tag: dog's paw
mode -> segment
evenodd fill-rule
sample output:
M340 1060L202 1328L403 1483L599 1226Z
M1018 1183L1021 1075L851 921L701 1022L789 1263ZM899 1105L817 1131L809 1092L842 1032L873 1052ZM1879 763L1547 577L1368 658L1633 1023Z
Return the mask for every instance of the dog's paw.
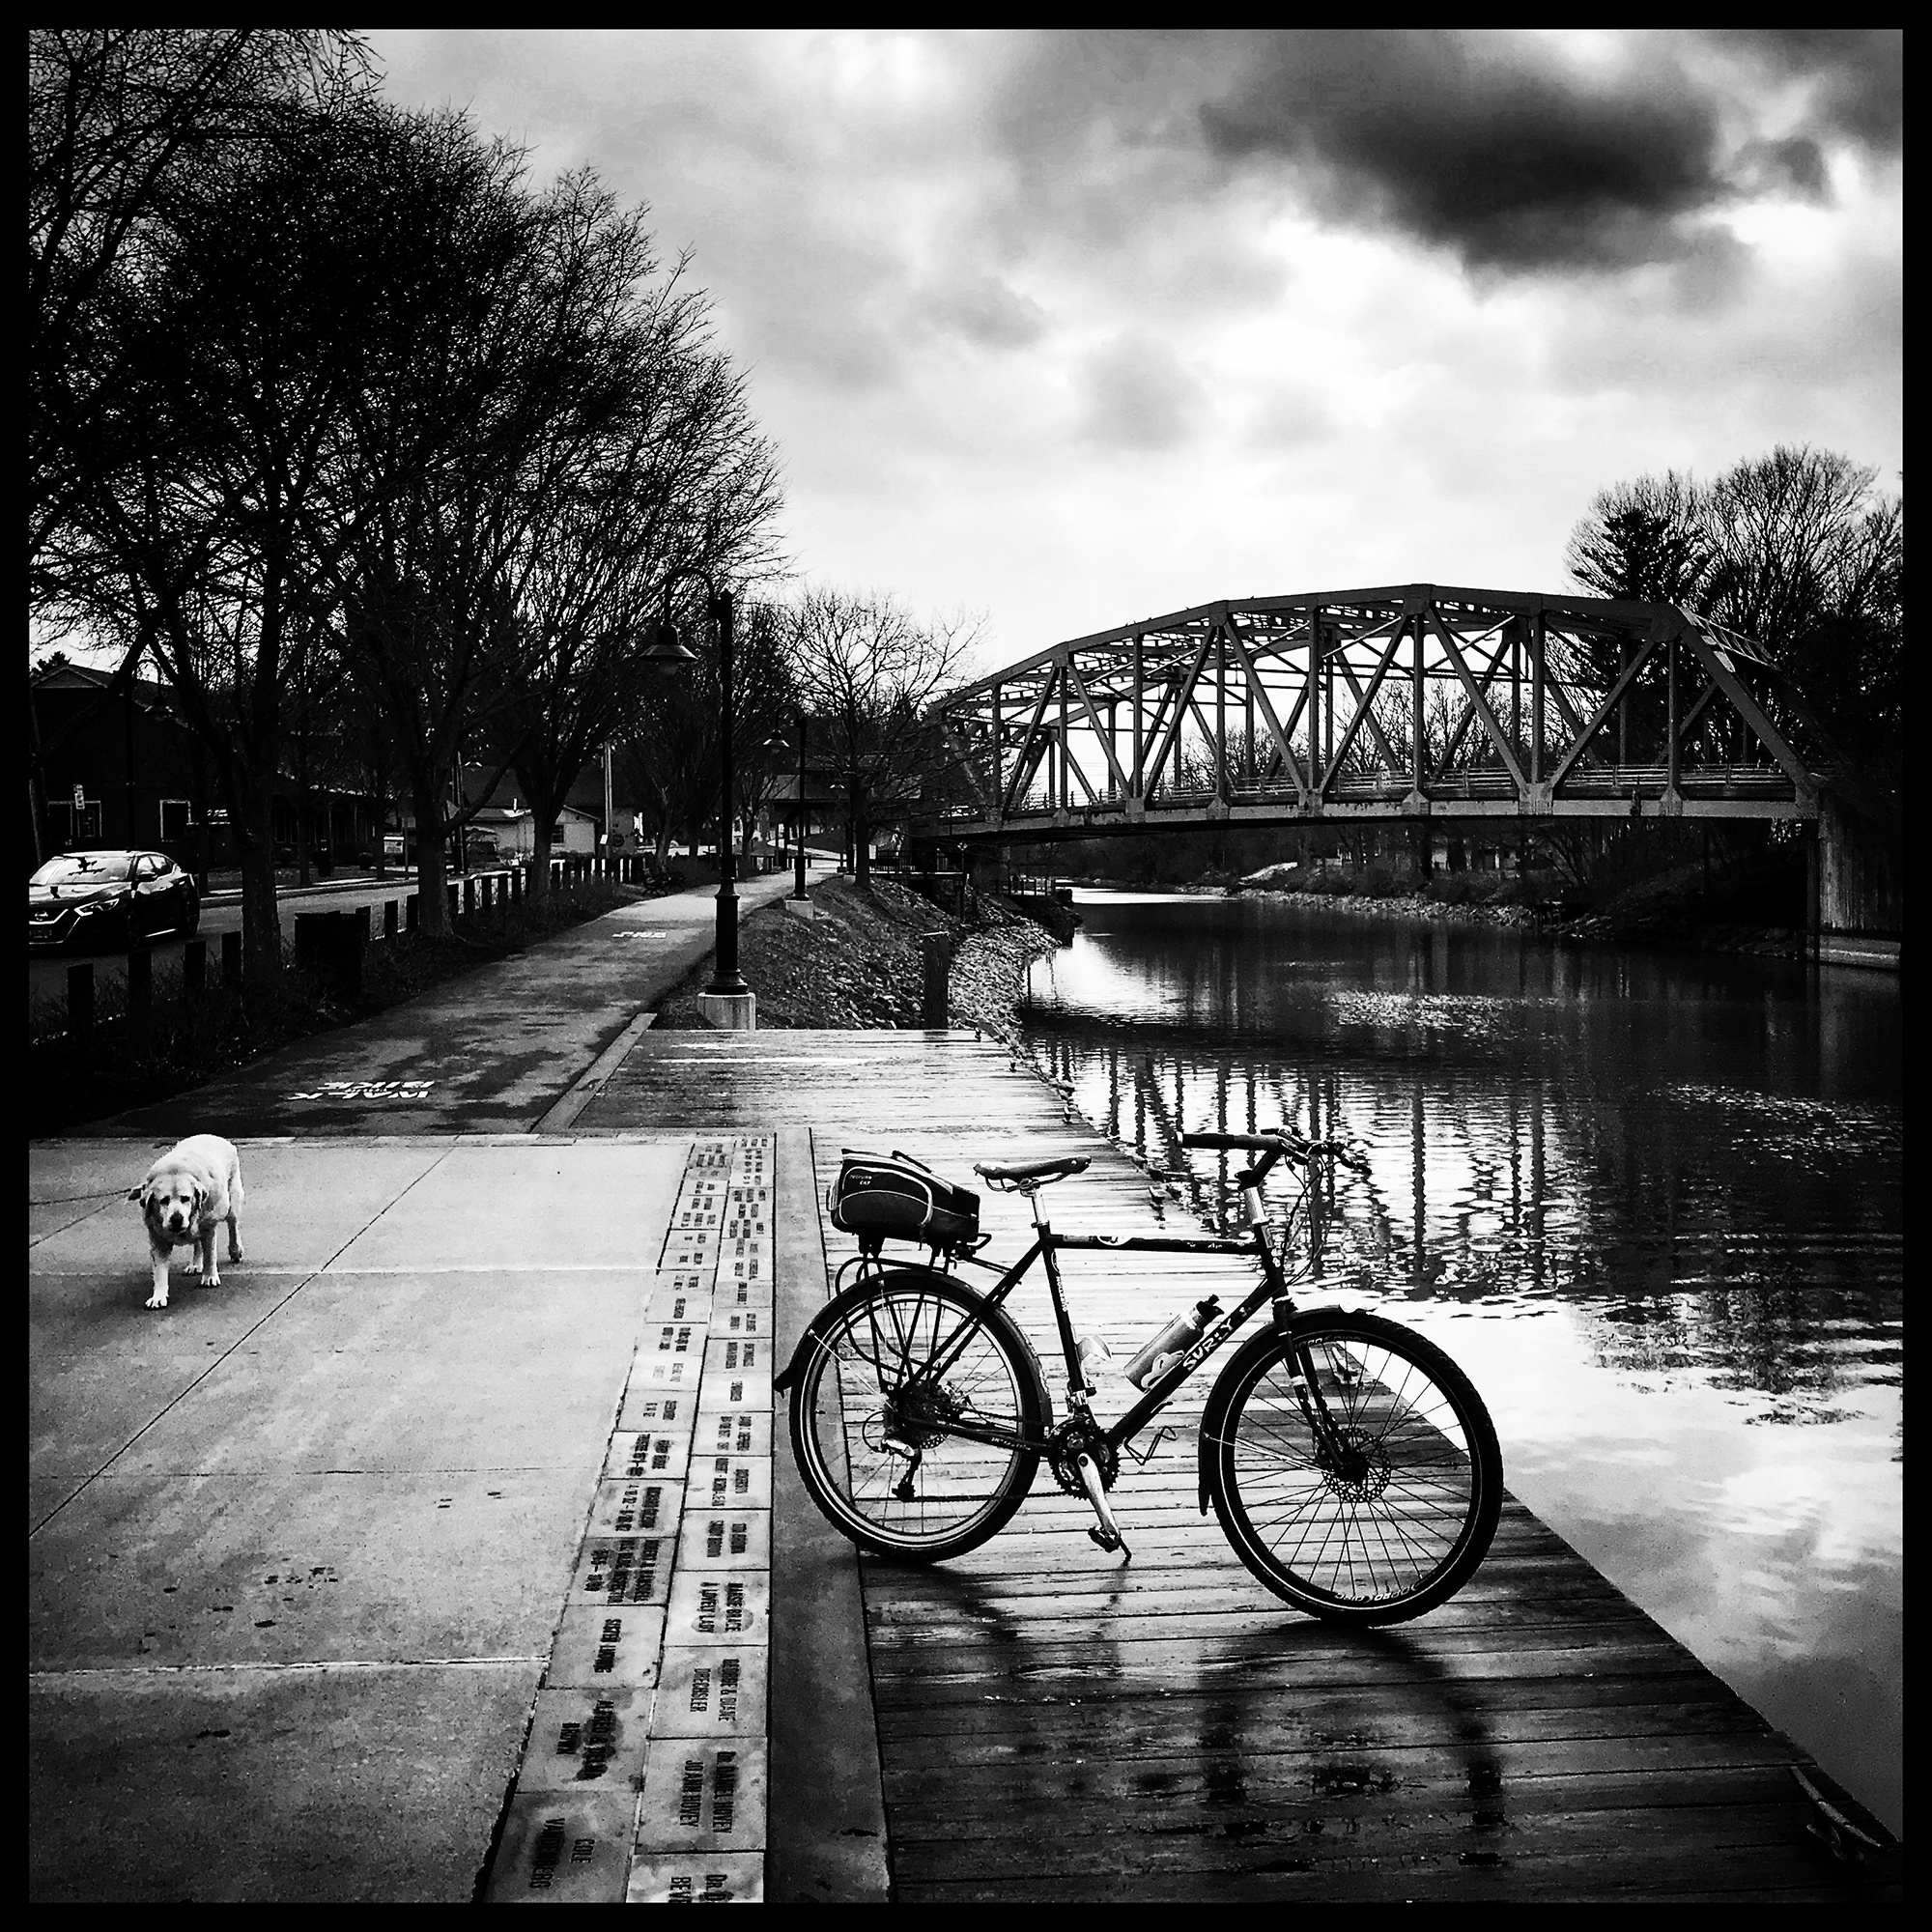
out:
M245 1259L242 1249L238 1245L230 1245L226 1258L232 1264L243 1263Z
M149 1310L165 1308L168 1304L168 1295L163 1290L150 1294L143 1306Z
M200 1275L198 1285L204 1288L213 1288L220 1286L219 1274L206 1272Z

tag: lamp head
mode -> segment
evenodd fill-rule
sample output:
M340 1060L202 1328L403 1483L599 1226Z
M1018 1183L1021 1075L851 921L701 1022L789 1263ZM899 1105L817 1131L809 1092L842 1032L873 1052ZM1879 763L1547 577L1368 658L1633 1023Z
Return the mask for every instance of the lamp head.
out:
M666 616L651 620L643 627L636 655L640 662L662 664L689 664L696 661L696 654L679 642L674 627Z

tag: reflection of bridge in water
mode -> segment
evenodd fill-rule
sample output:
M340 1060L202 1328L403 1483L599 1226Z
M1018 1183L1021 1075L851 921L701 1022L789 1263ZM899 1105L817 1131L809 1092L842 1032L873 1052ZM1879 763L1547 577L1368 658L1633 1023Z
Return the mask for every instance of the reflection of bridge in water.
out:
M929 776L915 838L1022 842L1187 826L1504 817L1815 819L1831 758L1822 733L1761 648L1677 606L1414 584L1218 602L1056 645L956 695L938 713L944 758Z
M1469 1268L1471 1239L1492 1247L1525 1288L1542 1289L1555 1263L1566 1274L1577 1261L1567 1217L1548 1229L1544 1206L1550 1164L1545 1105L1535 1090L1471 1098L1490 1119L1461 1120L1438 1093L1426 1106L1419 1083L1392 1109L1389 1097L1347 1076L1331 1060L1291 1066L1269 1057L1206 1057L1183 1043L1153 1045L1054 1033L1049 1026L1035 1033L1033 1041L1049 1075L1098 1128L1224 1232L1239 1232L1241 1207L1235 1179L1241 1155L1182 1150L1183 1131L1262 1132L1286 1123L1315 1139L1333 1136L1373 1151L1366 1177L1321 1163L1296 1232L1305 1258L1309 1241L1329 1285L1385 1285L1392 1271L1438 1293L1481 1295L1489 1270ZM1296 1196L1286 1174L1274 1201L1277 1216ZM1460 1281L1443 1282L1445 1259Z

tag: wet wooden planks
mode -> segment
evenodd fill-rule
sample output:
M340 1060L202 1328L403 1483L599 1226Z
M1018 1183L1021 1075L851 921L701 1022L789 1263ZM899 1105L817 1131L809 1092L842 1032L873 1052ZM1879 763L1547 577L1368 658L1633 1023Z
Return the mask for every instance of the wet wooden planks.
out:
M1811 1815L1787 1768L1809 1761L1513 1498L1486 1567L1455 1601L1419 1622L1381 1633L1342 1633L1288 1610L1250 1577L1199 1505L1193 1430L1211 1369L1165 1417L1179 1432L1143 1469L1123 1468L1114 1498L1134 1553L1124 1564L1087 1540L1088 1512L1042 1472L1025 1509L991 1544L941 1567L862 1562L896 1897L908 1901L1396 1899L1885 1901L1899 1897L1895 1863L1837 1864L1805 1829ZM1079 1151L1093 1166L1041 1197L1052 1221L1069 1231L1200 1233L1179 1206L997 1047L962 1034L646 1035L583 1125L811 1124L821 1198L844 1146L902 1149L968 1185L973 1160ZM1210 1291L1230 1301L1251 1278L1236 1260L1117 1255L1064 1258L1077 1326L1103 1332L1121 1362L1178 1308ZM1043 1285L1031 1277L1010 1304L1047 1366L1057 1414L1065 1399ZM981 1202L992 1254L1016 1258L1032 1236L1023 1203L988 1193ZM1110 1417L1126 1400L1118 1383L1095 1406ZM852 1247L827 1228L833 1267Z

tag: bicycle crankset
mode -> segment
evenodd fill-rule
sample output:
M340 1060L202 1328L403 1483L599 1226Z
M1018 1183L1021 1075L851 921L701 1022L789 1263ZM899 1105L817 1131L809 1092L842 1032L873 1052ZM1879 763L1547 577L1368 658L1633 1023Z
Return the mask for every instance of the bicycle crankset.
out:
M1117 1450L1091 1421L1068 1420L1057 1431L1047 1451L1047 1462L1058 1485L1068 1494L1085 1497L1087 1491L1078 1467L1078 1458L1084 1452L1092 1457L1104 1490L1111 1490L1118 1476L1119 1459Z
M1088 1529L1089 1536L1103 1549L1132 1555L1105 1496L1118 1471L1117 1450L1088 1418L1076 1418L1062 1426L1048 1451L1048 1462L1058 1483L1070 1493L1085 1497L1094 1510L1098 1521Z

